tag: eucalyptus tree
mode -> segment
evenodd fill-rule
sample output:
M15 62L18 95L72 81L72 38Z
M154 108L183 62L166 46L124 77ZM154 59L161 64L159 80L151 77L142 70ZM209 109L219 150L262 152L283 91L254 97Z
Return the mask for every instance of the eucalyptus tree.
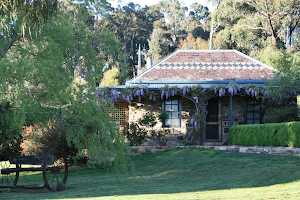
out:
M291 37L293 32L299 25L300 15L299 17L300 1L298 0L282 0L278 1L266 0L243 0L243 2L251 6L255 9L255 12L248 15L244 16L249 20L243 25L251 29L263 29L271 38L271 43L275 48L281 43L285 43L282 39L286 39L286 35L288 37L287 42L290 43L291 41L290 37Z
M181 31L185 34L183 35L187 37L188 33L192 33L195 37L200 37L203 39L207 40L208 38L209 33L203 29L203 25L205 22L209 14L209 12L208 8L202 5L195 2L193 3L192 3L190 7L189 12L185 19L180 22L181 27Z
M220 21L220 25L214 34L214 48L221 49L237 49L247 54L254 50L258 50L264 48L266 36L264 32L260 29L250 29L244 26L243 25L247 19L244 18L246 14L250 15L251 13L255 13L255 10L250 6L246 4L239 1L223 0L222 3L217 10L213 13L213 17L219 21Z
M158 4L151 6L151 10L156 10L163 14L165 21L169 31L170 31L172 40L170 41L171 43L170 45L173 50L175 50L178 43L179 38L181 38L184 34L185 36L185 31L183 31L182 24L185 20L185 14L188 10L188 8L181 5L179 1L177 0L168 0L164 1L160 1Z
M122 72L123 82L132 76L132 73L128 73L134 71L137 64L137 55L139 44L142 49L149 50L148 40L153 30L153 23L162 17L161 14L155 11L151 11L147 6L143 8L137 4L130 3L122 7L115 9L113 13L106 16L102 23L104 27L106 27L113 32L115 36L120 42L120 50L124 55L126 59L124 61L125 64L123 65L121 70ZM109 66L112 67L113 65Z
M221 26L222 22L220 19L211 14L209 22L210 22L210 34L209 38L210 42L209 45L209 49L212 49L213 48L212 44L213 46L213 36L217 29ZM218 10L220 5L222 1L220 0L207 0L207 2L212 3L212 4L215 9L216 12Z

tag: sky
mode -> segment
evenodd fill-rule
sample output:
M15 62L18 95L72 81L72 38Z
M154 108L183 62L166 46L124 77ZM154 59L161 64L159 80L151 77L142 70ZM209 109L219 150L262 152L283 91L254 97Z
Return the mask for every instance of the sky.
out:
M128 4L129 2L133 2L134 4L138 4L142 6L143 8L145 5L150 6L159 3L161 0L128 0L122 0L122 4ZM213 11L211 3L207 3L207 0L179 0L183 6L184 3L189 9L189 6L194 2L196 2L203 5L208 7L210 12L212 12ZM110 4L111 2L112 7L117 7L118 5L118 0L109 0Z

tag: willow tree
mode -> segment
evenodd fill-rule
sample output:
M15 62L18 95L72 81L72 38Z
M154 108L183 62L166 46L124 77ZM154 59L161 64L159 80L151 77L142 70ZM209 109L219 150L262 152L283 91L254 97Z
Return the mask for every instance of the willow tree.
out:
M93 26L89 26L90 15L85 6L78 4L74 4L70 3L67 10L64 4L60 4L59 13L40 29L39 33L30 37L25 37L14 44L0 61L0 98L1 102L9 102L13 107L12 111L19 114L10 118L10 122L18 128L12 132L8 130L1 130L1 136L12 134L13 136L12 141L20 138L20 134L22 130L22 126L38 124L41 126L46 125L50 119L55 122L56 126L62 127L66 134L69 144L73 143L78 150L78 155L82 154L84 149L88 149L88 156L94 161L102 161L108 163L108 158L115 157L115 162L124 163L126 159L124 156L124 151L127 147L115 124L110 122L109 114L110 108L107 103L95 98L95 85L101 74L104 64L98 51L94 51L92 36L93 31ZM108 32L104 31L102 38L97 42L107 44L106 47L116 42L110 38L104 39ZM81 64L81 69L79 77L74 76L77 69L73 67L77 64ZM87 81L83 81L81 77L88 77ZM1 118L4 116L1 109ZM8 147L1 144L0 144L1 147ZM99 43L99 47L104 46Z

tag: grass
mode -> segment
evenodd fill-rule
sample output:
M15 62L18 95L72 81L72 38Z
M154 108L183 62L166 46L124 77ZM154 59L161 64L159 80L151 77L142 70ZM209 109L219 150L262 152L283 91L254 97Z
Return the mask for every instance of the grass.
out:
M0 199L241 199L300 199L300 169L299 171L300 158L296 157L288 157L250 154L234 153L193 148L187 149L179 149L169 150L162 152L150 153L132 157L135 167L134 176L129 172L127 176L123 175L119 176L110 170L99 168L91 168L87 167L75 168L70 169L67 184L67 190L59 192L49 192L46 190L24 190L20 191L16 190L10 193L0 193ZM29 172L24 172L20 175L18 184L26 184L26 181L35 179L34 181L39 179L38 184L43 183L42 174L36 174Z

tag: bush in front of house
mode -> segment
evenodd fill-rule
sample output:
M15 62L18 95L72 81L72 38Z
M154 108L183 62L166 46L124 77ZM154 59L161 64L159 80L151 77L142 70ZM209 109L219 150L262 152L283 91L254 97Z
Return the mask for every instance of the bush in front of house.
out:
M145 113L138 121L137 123L130 123L132 124L126 126L123 132L129 142L131 146L136 146L140 145L144 143L144 139L147 137L151 139L161 146L162 146L166 145L167 139L167 135L170 134L170 130L168 129L163 128L162 130L158 130L154 129L158 122L159 121L163 123L167 120L169 115L164 111L160 111L159 113L149 112Z
M229 132L229 140L230 144L236 145L251 146L257 145L262 146L272 146L295 147L300 147L300 122L294 122L278 123L260 124L246 125L242 125L230 127Z
M131 147L132 146L136 146L140 145L144 143L144 139L145 139L147 135L147 131L145 129L138 127L140 126L136 123L132 123L128 125L127 125L124 130L123 133L126 137Z

